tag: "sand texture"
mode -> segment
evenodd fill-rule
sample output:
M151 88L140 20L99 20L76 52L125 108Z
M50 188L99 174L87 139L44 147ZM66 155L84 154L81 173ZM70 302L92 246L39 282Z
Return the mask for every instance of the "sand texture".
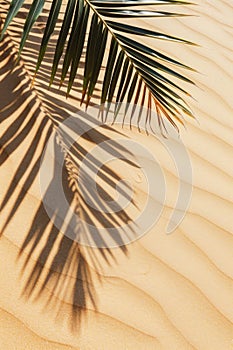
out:
M158 48L191 66L199 72L187 71L186 75L194 81L197 86L181 85L191 92L194 98L188 100L197 120L186 120L186 129L181 129L181 137L189 153L193 171L193 191L189 208L182 223L170 236L165 231L177 194L178 186L177 172L169 156L157 139L133 129L117 127L101 129L81 141L81 145L86 152L98 139L115 138L120 131L123 138L138 140L155 154L161 165L167 184L167 196L162 214L157 223L147 234L128 246L111 249L93 249L80 246L66 237L53 226L46 213L41 201L38 170L42 153L49 136L59 121L78 111L81 87L80 82L76 82L69 99L65 99L65 86L58 90L59 80L48 91L49 67L57 35L52 36L51 43L33 88L30 87L43 26L47 15L45 11L31 33L18 65L14 66L23 19L27 10L27 2L13 22L0 46L0 137L1 183L0 190L1 206L0 227L1 231L0 250L0 348L8 350L55 350L59 349L102 350L192 350L231 350L233 345L233 274L232 263L233 241L232 237L233 189L232 137L233 127L233 68L233 0L198 1L197 5L184 7L181 11L195 16L181 18L144 20L145 25L195 42L200 46L192 46L156 41ZM142 171L129 164L124 165L120 162L112 162L108 167L120 178L130 178L135 188L135 200L140 209L145 199L144 184L141 180ZM78 205L94 224L98 225L98 219L92 212L87 214L81 199ZM8 1L1 1L1 18L4 19L8 8ZM134 210L131 206L127 215L135 215ZM116 220L125 220L121 212ZM154 40L147 38L146 42L152 45ZM67 194L71 191L67 184Z

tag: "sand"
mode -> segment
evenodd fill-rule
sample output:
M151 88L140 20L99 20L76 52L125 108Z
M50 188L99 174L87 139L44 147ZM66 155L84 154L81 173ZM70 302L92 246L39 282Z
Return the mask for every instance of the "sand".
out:
M1 50L0 60L1 158L1 180L0 195L3 209L1 213L0 266L0 344L2 349L80 349L107 350L111 349L220 350L232 349L233 342L232 267L232 216L233 202L232 179L233 175L232 156L233 105L232 94L232 24L233 6L230 0L212 2L200 0L197 5L185 8L185 12L195 16L169 20L159 19L159 29L187 39L199 43L199 47L157 42L158 47L196 69L199 73L187 72L187 76L196 82L198 87L189 87L195 100L188 100L197 120L186 120L186 130L181 129L181 137L189 153L193 171L193 191L189 208L180 226L170 235L166 235L165 230L177 193L178 180L175 167L157 139L126 128L101 129L99 136L114 138L117 131L123 132L123 137L136 140L155 153L163 169L167 184L167 196L162 214L155 226L145 235L124 249L116 248L109 251L80 247L66 239L49 221L41 202L38 171L40 157L53 124L48 115L56 121L78 111L81 86L77 82L68 101L64 96L64 88L60 92L55 85L48 91L48 62L52 61L49 52L32 90L30 86L43 17L33 30L18 66L14 68L13 63L18 43L24 9L12 25L0 46ZM133 167L112 162L110 168L121 177L130 178L136 189L136 201L140 208L145 198L144 187L138 179L142 175ZM3 19L8 5L5 1L1 5L1 15ZM82 146L86 149L92 146L90 140L82 140ZM152 20L147 20L144 25L152 26Z

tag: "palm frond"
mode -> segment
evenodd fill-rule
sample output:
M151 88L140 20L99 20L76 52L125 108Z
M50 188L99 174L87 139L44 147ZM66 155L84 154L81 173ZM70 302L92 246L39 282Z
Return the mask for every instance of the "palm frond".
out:
M119 103L124 102L137 104L156 109L160 125L164 125L161 119L166 118L177 130L176 121L182 121L182 115L194 116L181 94L191 95L173 81L174 77L182 81L194 84L191 80L170 66L188 69L192 68L138 41L144 37L179 42L185 44L193 44L188 41L174 36L130 24L125 24L123 19L183 16L174 12L156 10L156 5L187 5L191 2L172 0L76 0L68 0L57 42L51 69L50 85L52 84L57 73L59 63L62 62L61 85L67 77L67 97L71 90L83 56L84 58L83 84L81 102L88 106L96 86L101 70L105 61L106 65L102 85L102 91L100 101L102 105L110 105L113 101ZM50 38L55 29L61 9L62 0L53 0L43 35L35 71L35 76L38 71L45 54ZM44 7L45 0L33 0L25 22L19 51L20 55L32 27ZM6 20L0 38L2 38L8 26L23 4L25 0L12 0ZM106 50L108 43L110 39L110 49ZM87 46L85 47L85 38L87 38Z

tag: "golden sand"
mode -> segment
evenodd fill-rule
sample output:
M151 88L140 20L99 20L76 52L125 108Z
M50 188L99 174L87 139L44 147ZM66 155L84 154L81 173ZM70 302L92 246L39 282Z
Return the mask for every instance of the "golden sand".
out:
M231 350L233 345L233 312L232 255L233 250L232 229L233 193L232 136L233 126L232 71L233 5L231 0L213 1L199 0L198 5L185 7L185 12L195 16L168 20L159 19L159 29L198 43L198 47L156 41L159 48L196 69L200 73L186 72L199 87L188 87L196 100L188 100L198 121L186 121L187 130L181 130L181 137L190 154L193 170L193 192L189 209L179 228L170 235L164 234L172 204L175 199L178 184L176 171L156 140L134 130L121 130L125 136L134 139L139 137L141 142L156 153L162 165L167 182L168 196L164 210L160 219L150 232L137 241L127 246L127 254L120 248L112 249L112 256L106 251L105 259L100 251L72 246L73 257L61 272L59 264L50 266L61 246L62 235L52 228L41 205L37 163L42 151L52 123L44 116L47 109L52 115L68 115L79 108L80 86L76 85L69 99L65 100L64 93L55 86L47 90L49 53L34 84L38 94L30 88L39 40L41 33L38 24L30 36L19 65L13 71L13 56L17 49L22 18L18 18L18 27L13 23L1 45L1 60L0 105L3 121L1 125L2 155L0 197L5 200L0 222L2 227L10 217L0 241L0 349L18 350L89 349L95 350L144 349L186 350L190 349L207 350ZM39 236L39 242L33 250L33 241L29 242L19 257L20 248L33 227ZM48 242L48 237L54 237L51 252L45 260L46 253L39 255ZM77 273L77 260L88 273L88 277ZM51 270L54 274L44 288L43 283ZM138 191L137 202L143 201L143 191ZM118 171L122 177L124 169L118 167ZM152 26L152 21L146 21L145 25ZM111 131L105 130L106 135L111 137ZM2 3L0 8L4 10L8 8ZM87 285L94 292L88 294ZM30 251L32 255L24 265ZM153 40L147 39L151 45ZM38 221L33 222L36 215Z

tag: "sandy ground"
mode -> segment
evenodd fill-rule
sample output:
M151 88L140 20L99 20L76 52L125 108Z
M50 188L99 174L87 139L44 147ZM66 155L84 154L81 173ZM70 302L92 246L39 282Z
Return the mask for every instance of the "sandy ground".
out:
M77 111L79 107L80 87L77 83L69 99L65 100L64 93L55 86L47 90L47 67L52 55L47 55L35 84L35 90L29 88L40 34L39 25L35 27L18 66L13 69L13 55L16 50L22 20L19 15L17 27L13 24L1 45L0 107L1 111L1 182L0 193L2 205L1 218L0 263L0 344L2 349L16 350L31 349L80 349L107 350L111 349L220 350L232 349L233 341L232 228L233 195L232 184L233 173L232 158L233 103L232 94L232 50L233 30L232 26L233 6L231 0L200 1L197 6L186 8L186 12L196 16L159 22L160 29L184 37L197 43L200 47L186 46L161 42L157 43L160 48L196 69L200 73L186 72L199 86L190 88L195 99L189 102L198 121L186 121L187 130L181 130L181 137L189 153L193 170L193 191L190 206L183 221L173 234L166 235L165 230L177 193L178 181L175 167L157 139L132 131L115 127L111 130L101 130L99 137L114 138L115 132L122 131L123 137L136 140L155 153L164 172L167 184L167 196L163 212L158 222L147 234L124 249L101 250L84 248L72 243L53 227L41 204L38 173L39 160L52 126L51 120L45 116L47 111L56 121ZM141 173L130 165L124 167L113 162L111 168L118 176L130 179L137 190L135 200L140 206L144 199L144 193L139 180ZM87 140L82 140L84 149L90 147ZM153 26L152 21L147 21L145 25ZM6 7L2 3L3 15Z

